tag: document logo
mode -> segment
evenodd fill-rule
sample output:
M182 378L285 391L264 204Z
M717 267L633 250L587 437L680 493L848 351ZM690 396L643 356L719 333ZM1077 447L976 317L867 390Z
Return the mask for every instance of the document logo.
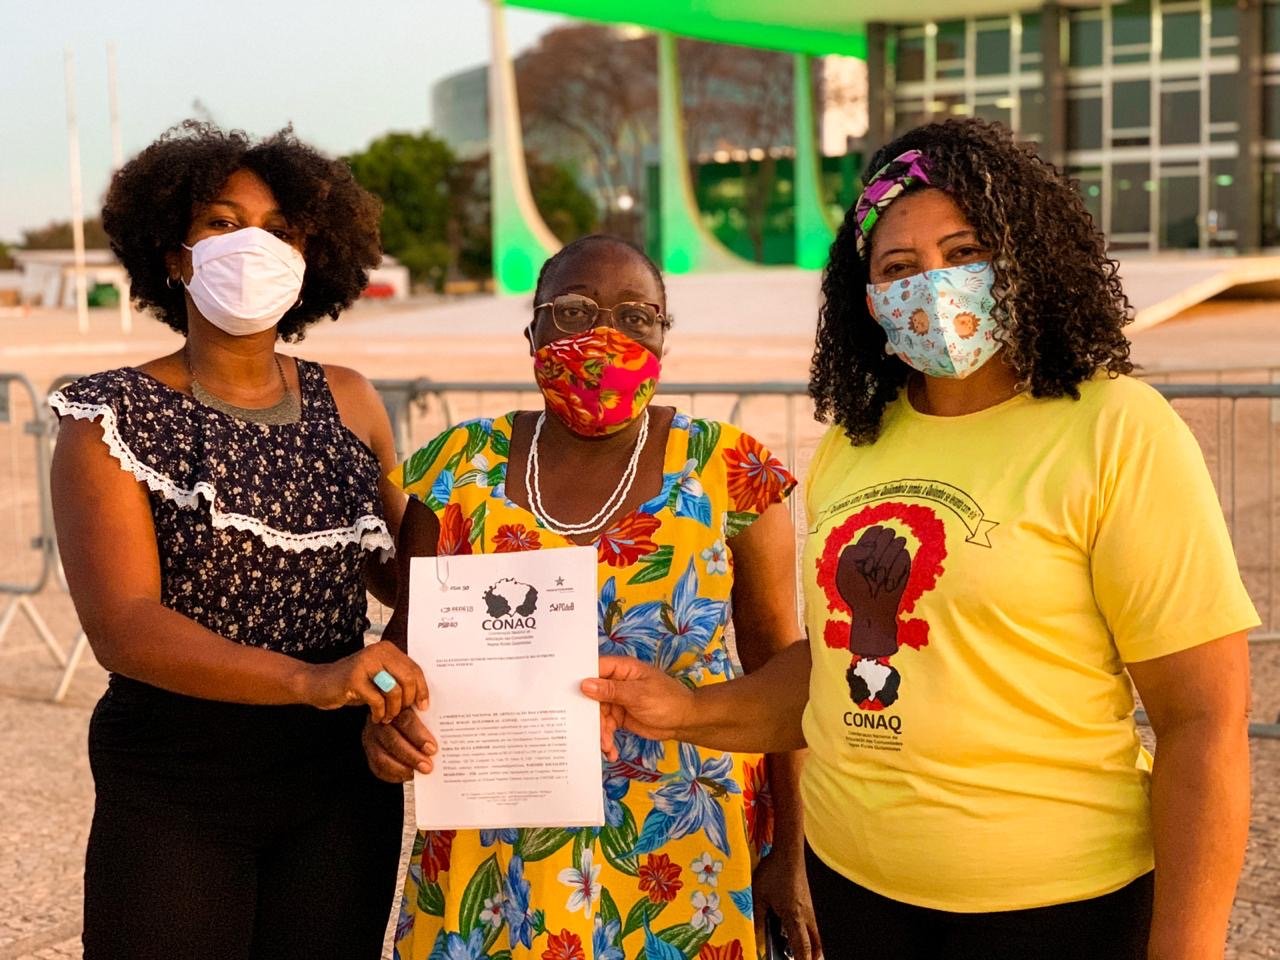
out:
M484 593L483 597L489 617L481 625L486 630L528 629L536 625L533 615L537 611L538 591L532 586L507 577L490 586Z

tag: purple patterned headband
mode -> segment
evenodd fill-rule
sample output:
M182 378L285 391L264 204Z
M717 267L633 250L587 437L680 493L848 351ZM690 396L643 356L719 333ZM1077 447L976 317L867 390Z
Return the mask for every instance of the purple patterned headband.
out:
M881 167L870 180L855 205L855 219L858 231L856 241L858 254L863 256L870 233L888 205L908 187L916 183L930 184L927 158L918 150L910 150L901 154Z

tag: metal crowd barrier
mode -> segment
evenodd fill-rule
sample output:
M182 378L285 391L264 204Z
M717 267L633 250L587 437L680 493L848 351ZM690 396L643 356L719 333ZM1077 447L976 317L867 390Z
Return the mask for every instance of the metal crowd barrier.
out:
M31 599L45 588L57 559L48 481L49 468L48 419L44 413L43 401L28 378L20 373L0 373L0 440L8 441L0 444L0 473L10 481L0 488L0 529L12 535L11 543L0 549L0 597L8 599L0 619L0 646L4 643L19 613L26 619L59 665L65 668L69 660Z
M1280 643L1280 505L1277 501L1277 450L1280 446L1280 382L1234 383L1203 383L1162 382L1179 374L1170 372L1150 380L1191 426L1201 444L1219 495L1247 585L1264 622L1249 638L1253 645ZM663 382L659 389L659 401L673 402L690 415L702 415L701 408L720 399L719 408L705 414L750 429L799 474L823 429L814 423L806 385L800 382L716 383ZM442 430L462 420L537 407L538 393L532 382L440 381L421 379L374 381L388 412L401 459ZM783 428L780 435L770 436L755 429L750 416L767 400L782 404ZM1251 724L1250 736L1280 740L1280 722ZM793 518L802 507L799 496L790 499ZM1251 441L1243 450L1239 438L1246 433Z
M1152 384L1173 403L1197 435L1217 487L1246 582L1263 618L1263 627L1251 636L1251 644L1280 642L1280 540L1280 506L1277 502L1277 450L1280 446L1280 383L1198 383L1158 382ZM30 600L53 578L65 589L53 533L48 486L49 455L56 424L29 381L19 374L0 374L0 442L8 430L11 446L17 442L8 402L16 385L31 408L31 416L17 428L32 448L35 529L26 547L40 561L31 576L12 582L0 577L0 600L10 599L0 620L0 643L19 612L29 619L63 670L54 699L62 699L88 642L80 632L69 655L63 652ZM750 429L797 473L802 472L823 429L812 417L805 384L799 382L719 383L662 383L659 396L694 416L709 416ZM532 382L437 381L423 379L375 381L390 418L398 452L402 457L459 420L535 407L539 396ZM15 478L13 493L0 495L0 519L16 509L21 483ZM1253 724L1251 735L1280 739L1280 724ZM802 510L799 497L792 497L792 511ZM762 415L766 404L773 404L772 417ZM75 378L59 377L54 388ZM21 517L15 518L14 530L22 530Z

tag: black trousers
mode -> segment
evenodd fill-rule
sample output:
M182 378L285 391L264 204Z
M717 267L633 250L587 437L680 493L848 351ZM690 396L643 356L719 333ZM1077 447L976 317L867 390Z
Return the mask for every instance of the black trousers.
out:
M819 931L827 960L935 960L1080 960L1146 960L1155 876L1149 872L1118 891L1096 898L1040 908L980 914L952 913L907 904L875 894L838 874L806 847L806 868Z
M98 793L85 864L84 960L145 960L182 957L228 960L377 960L393 903L402 828L402 788L379 781L369 773L358 741L363 712L214 704L115 682L90 723L90 757Z

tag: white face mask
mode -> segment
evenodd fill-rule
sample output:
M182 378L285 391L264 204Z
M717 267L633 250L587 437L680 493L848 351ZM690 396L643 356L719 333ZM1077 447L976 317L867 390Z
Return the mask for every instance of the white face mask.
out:
M207 320L228 334L242 336L261 332L274 326L298 301L305 271L305 260L295 248L267 231L256 227L247 227L228 233L204 238L191 247L192 277L186 287L196 307Z

